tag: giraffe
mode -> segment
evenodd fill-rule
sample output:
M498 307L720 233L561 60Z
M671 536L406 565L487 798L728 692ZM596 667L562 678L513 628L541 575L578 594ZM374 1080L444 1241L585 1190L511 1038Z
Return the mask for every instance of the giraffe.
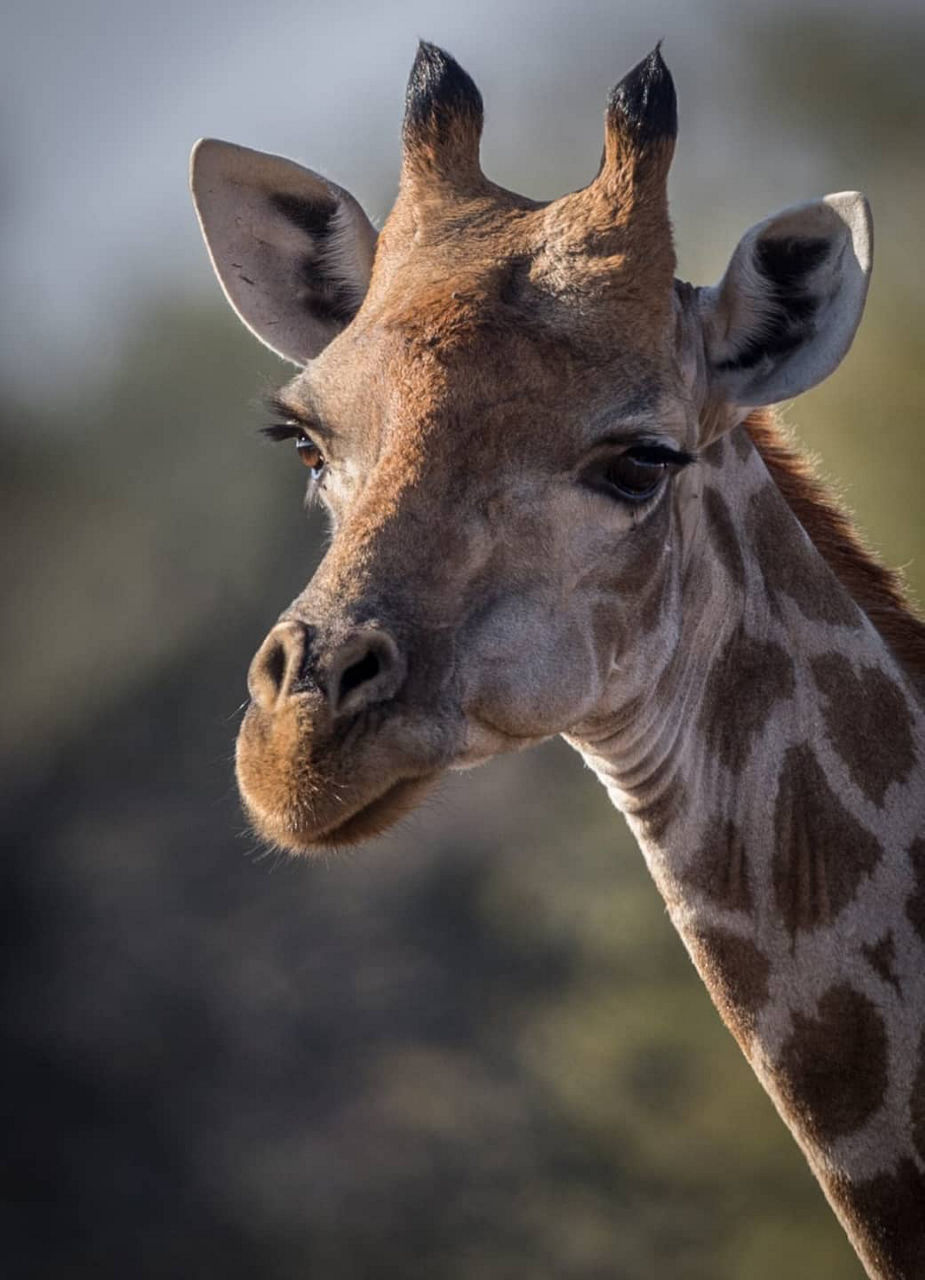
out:
M870 212L862 195L845 192L777 213L743 235L718 286L698 288L676 279L666 186L678 126L674 84L658 47L615 86L607 103L601 168L586 188L544 204L495 186L479 167L482 99L470 77L443 50L421 43L407 88L399 196L379 235L349 192L291 162L211 139L196 144L190 169L194 201L213 264L230 303L252 332L299 370L275 398L271 438L292 441L332 522L332 542L315 576L269 632L248 672L250 701L237 742L237 776L244 807L260 836L293 853L349 844L383 830L412 808L441 774L562 734L590 764L633 829L655 883L716 1007L801 1148L869 1274L882 1280L925 1276L925 710L925 628L906 603L897 577L874 560L777 423L770 408L827 378L848 351L863 310L871 264Z

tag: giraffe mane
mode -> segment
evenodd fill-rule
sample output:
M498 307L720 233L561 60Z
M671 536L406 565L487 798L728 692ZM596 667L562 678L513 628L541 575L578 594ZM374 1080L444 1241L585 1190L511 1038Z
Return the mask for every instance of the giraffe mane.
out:
M867 546L849 514L830 487L822 481L811 458L799 448L792 435L771 409L758 409L743 423L778 489L833 573L871 622L904 670L911 676L919 689L925 692L925 624L910 601L902 573L884 565Z

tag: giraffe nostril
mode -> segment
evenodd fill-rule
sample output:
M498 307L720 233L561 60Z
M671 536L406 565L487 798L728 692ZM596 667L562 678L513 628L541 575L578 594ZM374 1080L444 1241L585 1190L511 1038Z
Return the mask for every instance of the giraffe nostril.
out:
M276 626L269 634L252 662L248 679L249 692L253 701L266 710L271 710L289 693L301 667L306 646L305 629L299 623L287 622Z
M282 644L277 641L270 648L264 658L264 672L270 683L278 691L282 685L286 669L286 651Z
M372 680L380 673L381 667L379 657L375 651L371 651L362 658L346 668L340 678L338 690L338 701L342 702L352 690Z
M406 668L404 660L393 638L380 627L369 628L355 633L344 642L333 658L330 674L329 701L334 716L353 714L372 703L387 701L394 697L403 682Z

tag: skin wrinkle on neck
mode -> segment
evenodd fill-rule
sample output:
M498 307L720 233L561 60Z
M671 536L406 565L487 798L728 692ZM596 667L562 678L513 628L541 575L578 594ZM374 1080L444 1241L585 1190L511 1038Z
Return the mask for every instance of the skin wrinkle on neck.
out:
M566 737L586 758L620 808L632 816L631 804L640 796L645 797L648 780L664 769L666 763L684 755L684 747L699 708L706 676L726 638L739 622L746 608L725 585L721 594L709 593L723 605L716 611L723 624L718 628L706 613L693 618L682 608L682 622L675 635L666 639L663 666L649 675L633 704L634 712L627 722L621 721L621 708L627 701L618 676L610 695L616 705L609 714L612 726L589 741L577 725ZM679 520L694 507L680 565L675 567L671 593L676 603L683 599L685 584L690 584L693 558L698 555L700 569L715 581L706 551L700 544L703 536L702 502L678 502ZM700 480L694 474L703 464L697 462L679 480L682 484L689 479L693 488ZM668 609L662 626L671 625L677 610ZM670 694L663 688L665 678L671 676ZM702 633L707 633L704 644L699 642Z

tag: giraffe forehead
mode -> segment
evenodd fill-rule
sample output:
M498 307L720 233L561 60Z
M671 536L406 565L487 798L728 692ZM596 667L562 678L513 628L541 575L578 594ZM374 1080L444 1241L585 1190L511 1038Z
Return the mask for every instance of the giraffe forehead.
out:
M470 199L428 191L423 202L400 198L380 235L370 286L354 325L362 328L371 321L413 332L427 329L429 341L443 346L481 330L499 331L511 327L543 344L558 344L581 363L609 362L624 349L628 358L663 353L673 335L673 258L669 231L665 229L665 245L631 220L613 223L607 250L590 251L583 239L586 219L582 204L566 198L544 207L498 190Z
M495 457L518 461L537 453L576 460L575 450L616 432L661 433L686 444L687 425L667 362L652 358L627 342L596 360L542 324L520 324L505 301L471 284L465 290L447 282L357 320L292 386L293 399L313 405L349 445L374 458L387 443L432 455L443 440L451 448L472 442Z
M623 271L608 271L605 288L590 290L584 277L557 279L543 273L529 257L518 257L456 272L453 263L431 262L420 269L411 261L399 282L380 297L373 295L368 311L361 311L353 325L367 336L395 336L406 346L435 352L445 360L491 362L492 353L503 347L515 348L524 366L559 358L580 371L635 372L635 382L650 383L658 374L664 378L672 368L668 327L652 325L652 303ZM506 365L506 378L516 379L519 367Z
M671 277L652 282L644 269L647 256L621 252L596 257L564 252L549 240L549 210L514 208L490 199L467 204L451 201L427 209L425 218L400 200L381 234L369 290L354 320L311 364L305 375L337 429L349 429L363 444L384 426L413 434L441 419L455 437L474 425L482 437L493 423L509 438L513 431L531 432L540 447L554 438L542 432L552 425L558 433L608 427L627 419L648 419L652 428L674 423L679 444L689 443L690 430L675 357Z

